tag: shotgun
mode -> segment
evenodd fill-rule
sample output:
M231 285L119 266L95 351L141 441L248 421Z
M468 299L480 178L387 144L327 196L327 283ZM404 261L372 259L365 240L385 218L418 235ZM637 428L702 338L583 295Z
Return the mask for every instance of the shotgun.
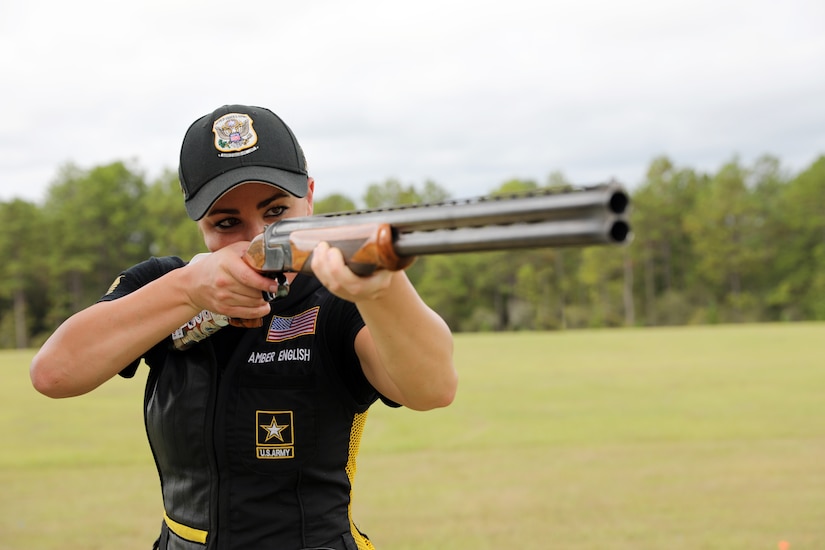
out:
M573 247L626 243L632 235L628 218L629 196L620 184L613 181L595 186L553 188L508 195L499 195L458 200L283 219L269 226L251 242L244 256L245 261L254 269L278 281L278 291L274 294L264 293L270 302L290 292L284 273L289 272L311 273L312 252L318 243L324 241L341 250L349 268L358 275L367 276L379 269L400 270L409 266L417 256L548 247ZM184 349L227 324L250 327L260 326L261 320L230 319L225 316L203 311L172 335L176 348Z

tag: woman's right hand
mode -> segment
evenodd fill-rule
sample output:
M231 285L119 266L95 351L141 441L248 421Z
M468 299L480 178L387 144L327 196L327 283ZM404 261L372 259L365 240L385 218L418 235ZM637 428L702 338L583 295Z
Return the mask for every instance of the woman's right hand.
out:
M187 286L187 297L196 312L206 310L235 318L248 319L262 318L270 312L269 303L262 297L262 292L276 293L278 286L275 280L262 275L248 265L243 258L249 244L246 240L228 245L214 253L198 255L184 269L190 282Z

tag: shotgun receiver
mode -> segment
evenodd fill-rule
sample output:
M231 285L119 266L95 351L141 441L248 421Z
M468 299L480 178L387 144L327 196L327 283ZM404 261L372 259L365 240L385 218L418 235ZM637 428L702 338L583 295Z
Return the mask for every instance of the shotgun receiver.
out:
M379 269L400 270L410 265L417 256L438 254L549 247L568 247L624 243L631 238L631 230L627 216L630 199L622 186L614 181L605 184L587 187L546 189L522 193L413 205L284 219L270 226L250 243L243 259L254 269L277 280L279 285L277 294L264 296L270 301L287 294L289 289L284 272L311 273L312 252L318 243L324 241L341 250L348 266L355 273L366 276ZM216 329L229 323L237 326L260 326L260 320L227 319L223 316L202 312L210 323L218 322ZM197 317L176 332L205 332L192 326Z

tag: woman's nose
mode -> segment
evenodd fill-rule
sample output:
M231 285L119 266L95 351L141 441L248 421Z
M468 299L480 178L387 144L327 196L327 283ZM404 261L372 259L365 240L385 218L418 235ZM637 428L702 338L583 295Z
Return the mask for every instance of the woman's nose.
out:
M252 240L263 232L268 225L261 222L262 223L250 224L247 226L247 230L245 236L245 240L251 241Z

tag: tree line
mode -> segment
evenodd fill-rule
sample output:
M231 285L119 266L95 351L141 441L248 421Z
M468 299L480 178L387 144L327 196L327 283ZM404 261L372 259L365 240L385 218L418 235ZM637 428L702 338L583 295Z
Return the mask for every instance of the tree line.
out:
M633 239L629 245L452 254L419 258L407 271L424 299L445 318L454 331L551 330L577 328L825 320L825 155L797 174L786 171L776 157L765 155L747 167L736 157L711 174L680 166L664 156L653 159L642 182L630 190ZM152 255L175 255L186 259L205 250L195 223L186 217L176 173L168 171L150 183L134 163L116 162L84 170L72 164L62 167L41 204L18 199L0 203L6 225L0 235L0 348L37 347L65 318L96 301L122 270ZM319 213L446 200L452 196L433 180L417 186L390 179L369 186L359 203L344 195L319 196L314 209ZM560 172L552 172L545 182L514 179L503 183L490 193L508 193L569 184Z

